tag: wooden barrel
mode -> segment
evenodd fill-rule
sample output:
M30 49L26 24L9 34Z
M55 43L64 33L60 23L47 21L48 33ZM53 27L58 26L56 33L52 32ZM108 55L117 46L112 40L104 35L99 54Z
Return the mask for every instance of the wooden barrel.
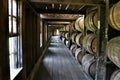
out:
M65 33L65 38L68 39L69 37L69 33Z
M120 69L118 70L117 70L114 72L113 73L110 78L110 80L120 80Z
M69 40L65 40L65 44L68 49L70 45L70 44Z
M62 30L65 31L65 27L63 27Z
M77 19L75 23L75 29L78 31L82 32L84 28L84 19L85 18L81 17Z
M78 46L81 46L83 42L82 43L83 40L83 36L81 32L80 34L79 34L75 37L75 41Z
M119 2L112 6L110 10L109 16L109 20L108 21L112 28L113 28L120 31L120 17L119 19L120 15L120 9L119 11L120 7L120 0Z
M80 64L82 61L83 56L81 48L77 48L75 52L75 57L79 62Z
M97 39L95 34L90 34L86 35L83 39L83 46L86 50L87 51L90 53L95 54L97 50Z
M65 32L60 33L62 34L62 37L65 37Z
M75 26L75 22L72 22L70 26L72 31L76 31Z
M83 56L82 60L82 64L83 68L87 74L91 76L93 78L95 78L96 70L96 62L94 56L90 54L87 54Z
M96 11L94 11L90 13L86 16L85 21L85 25L88 31L89 30L95 32L97 29L97 27L98 15Z
M61 34L62 38L64 35L64 33L62 31Z
M62 37L62 42L65 43L65 39L66 38Z
M69 31L70 25L67 25L66 27L66 31Z
M71 51L74 56L75 56L75 52L77 48L77 45L73 44L72 44L70 48Z
M106 52L107 55L110 60L116 65L120 68L120 36L118 37L112 38L108 43L107 45Z
M77 35L78 34L74 33L71 35L71 39L73 43L74 42L75 44L75 39Z

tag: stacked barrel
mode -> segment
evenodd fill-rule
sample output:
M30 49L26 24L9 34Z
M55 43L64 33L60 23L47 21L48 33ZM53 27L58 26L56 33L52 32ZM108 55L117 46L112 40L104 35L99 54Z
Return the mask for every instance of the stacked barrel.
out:
M84 34L83 41L83 48L84 48L86 53L83 57L82 60L82 64L83 68L88 75L94 79L95 78L96 70L96 61L95 57L97 53L97 49L98 45L96 44L98 44L97 40L98 42L96 31L97 33L98 28L97 27L98 25L97 24L98 20L98 16L97 9L96 9L92 11L89 11L86 15L85 20L86 34L85 36Z
M67 24L69 25L66 25L61 28L60 27L61 38L62 42L69 48L70 44L69 38L70 34L69 36L70 32L71 24Z
M95 59L94 55L95 57L97 50L97 37L95 33L97 30L97 11L93 11L95 12L90 12L86 17L82 16L78 18L74 21L71 23L70 34L70 39L72 43L70 49L72 53L72 54L78 61L83 67L86 73L92 77L94 78L95 76L95 70L96 66ZM84 34L86 28L88 33L86 35Z
M110 80L120 80L120 68L119 70L120 66L120 9L119 11L120 7L120 1L115 4L110 8L110 12L108 18L109 26L110 30L108 31L110 31L108 37L110 37L108 43L106 47L106 53L110 61L114 63L116 65L115 69L116 68L118 69L112 73L114 74L112 74ZM111 30L112 27L113 30ZM113 35L115 36L112 36Z
M99 41L98 34L96 33L99 29L98 20L98 11L99 10L95 9L91 11L88 11L86 15L78 18L69 25L68 25L65 27L64 27L61 29L62 35L64 38L71 41L70 49L72 54L76 59L82 65L84 70L88 75L94 79L96 74L96 61L97 57L96 56L98 51L99 50L97 49L102 47L99 47L98 42ZM105 51L105 54L107 54L107 59L108 63L109 61L117 67L115 67L116 71L115 72L111 72L110 75L110 80L119 80L120 78L120 53L120 35L119 37L120 31L119 33L120 29L120 0L119 2L113 5L110 9L110 11L108 17L108 21L110 28L109 26L108 36L108 40ZM113 33L117 33L115 35L113 36L112 37ZM118 33L115 32L113 31L118 31ZM69 26L69 29L68 27ZM112 73L114 74L111 74Z
M70 50L71 50L73 56L81 63L82 57L83 57L82 48L83 35L84 25L84 16L82 16L78 18L73 22L72 23L71 34L70 38L72 43Z

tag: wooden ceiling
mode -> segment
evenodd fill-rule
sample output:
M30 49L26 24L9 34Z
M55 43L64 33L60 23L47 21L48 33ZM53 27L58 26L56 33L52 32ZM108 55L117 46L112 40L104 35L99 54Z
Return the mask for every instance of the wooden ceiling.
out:
M50 24L55 25L59 24L57 25L61 24L62 26L64 23L60 23L64 21L66 23L67 22L71 22L71 21L76 19L76 18L80 17L80 14L84 14L86 13L86 9L89 7L94 6L97 4L102 3L105 1L103 0L28 0L29 2L36 11L41 14L42 19L46 20L48 22L49 20L49 23ZM54 21L52 22L50 22L50 21Z
M93 6L104 1L105 0L28 0L32 6L36 9L37 12L42 13L65 13L69 14L67 13L71 14L69 13L76 14L84 14L84 11L88 5L89 8L89 6Z

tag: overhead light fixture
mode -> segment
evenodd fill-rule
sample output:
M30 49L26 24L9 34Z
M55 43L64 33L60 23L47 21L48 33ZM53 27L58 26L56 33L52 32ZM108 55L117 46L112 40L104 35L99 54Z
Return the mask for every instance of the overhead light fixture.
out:
M52 8L54 8L54 4L52 2Z
M59 11L61 9L62 5L61 3L59 6Z

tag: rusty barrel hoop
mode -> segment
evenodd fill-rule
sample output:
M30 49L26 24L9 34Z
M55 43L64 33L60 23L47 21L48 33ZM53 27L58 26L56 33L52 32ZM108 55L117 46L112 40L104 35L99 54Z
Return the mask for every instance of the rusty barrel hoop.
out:
M85 18L82 17L78 18L75 22L75 29L78 31L82 32L84 28L84 19Z
M97 19L98 21L97 16L98 16L97 11L94 11L90 13L86 16L85 21L85 25L87 29L93 32L95 32L97 29Z
M119 2L112 6L110 10L108 21L112 28L113 28L120 31L120 17L119 19L120 13L120 9L119 11L120 7L120 0Z
M116 37L115 37L110 40L107 45L106 49L106 53L108 57L114 64L120 68L120 36Z
M93 78L95 78L96 70L95 71L96 67L96 62L94 56L91 54L87 54L83 56L82 60L82 64L83 68L87 74L91 76Z
M83 39L83 35L84 34L80 33L76 36L75 41L78 46L81 46L83 42L82 43Z
M75 52L75 57L81 64L83 56L81 48L77 48Z
M110 78L110 80L120 80L120 69L118 70L117 70L114 72L113 73Z
M86 50L87 51L92 54L96 54L97 48L97 39L95 34L90 34L86 35L83 39L83 46Z

